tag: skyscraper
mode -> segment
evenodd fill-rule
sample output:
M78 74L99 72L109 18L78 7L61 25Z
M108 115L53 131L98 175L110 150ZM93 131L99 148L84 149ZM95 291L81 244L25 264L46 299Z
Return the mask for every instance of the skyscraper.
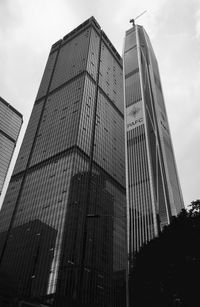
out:
M17 140L21 127L23 121L22 116L19 112L8 103L2 98L0 96L0 196L2 191L2 190L11 160L16 144Z
M155 237L163 226L169 224L172 216L177 215L184 206L178 178L169 127L165 106L159 73L157 61L148 36L142 26L132 24L134 26L126 32L124 51L124 75L125 97L126 119L126 141L127 191L129 214L129 250L131 257L135 251L138 251L142 244Z
M119 306L119 300L124 306L124 289L126 258L126 221L125 176L123 93L122 59L94 18L93 16L52 46L31 116L8 189L0 216L1 258L0 268L5 270L17 285L18 296L39 299L55 306Z

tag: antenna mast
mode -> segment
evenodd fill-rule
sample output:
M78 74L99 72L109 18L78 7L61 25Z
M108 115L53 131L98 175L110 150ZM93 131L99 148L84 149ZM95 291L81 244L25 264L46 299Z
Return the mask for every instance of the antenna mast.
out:
M129 19L131 20L128 22L132 23L133 28L135 25L135 20L139 18L141 16L147 12L147 10L144 11L133 19Z

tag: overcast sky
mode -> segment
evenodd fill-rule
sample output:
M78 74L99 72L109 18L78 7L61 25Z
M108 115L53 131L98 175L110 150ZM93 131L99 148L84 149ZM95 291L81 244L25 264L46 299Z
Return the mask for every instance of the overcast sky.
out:
M19 111L23 114L24 122L14 158L9 173L9 178L15 161L30 115L44 69L51 45L85 20L93 15L118 51L121 55L125 30L130 29L129 19L135 17L147 9L147 12L136 21L144 26L152 42L159 66L174 148L185 205L200 197L199 187L200 183L200 169L199 165L200 153L200 0L87 0L0 0L0 95ZM7 184L4 189L4 195Z

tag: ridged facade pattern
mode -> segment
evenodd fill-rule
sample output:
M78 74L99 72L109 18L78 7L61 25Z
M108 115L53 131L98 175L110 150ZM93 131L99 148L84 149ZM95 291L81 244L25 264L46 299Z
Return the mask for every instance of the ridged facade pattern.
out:
M127 185L129 224L129 230L128 235L130 259L132 264L134 253L140 249L143 244L155 237L164 226L169 224L173 215L177 215L184 207L182 197L175 161L167 117L161 85L158 66L150 41L143 27L137 25L126 32L124 51L124 76L125 98L126 122L126 149Z

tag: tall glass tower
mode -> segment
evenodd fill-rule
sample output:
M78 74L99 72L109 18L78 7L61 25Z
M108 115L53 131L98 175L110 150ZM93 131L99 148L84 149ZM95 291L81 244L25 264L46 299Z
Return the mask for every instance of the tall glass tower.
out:
M23 120L22 114L20 113L13 107L1 97L0 98L0 196L1 194L6 177L11 160L16 144L21 127Z
M52 46L30 119L7 192L0 216L1 258L0 266L15 283L18 296L34 299L56 306L121 306L125 305L126 231L125 168L122 59L93 17L86 21Z
M171 217L178 214L184 206L175 161L167 116L164 101L157 61L148 36L143 27L138 25L133 25L133 27L126 32L123 58L124 62L125 109L126 111L126 146L127 188L129 223L129 251L131 256L146 242L155 237L164 226L170 223Z

